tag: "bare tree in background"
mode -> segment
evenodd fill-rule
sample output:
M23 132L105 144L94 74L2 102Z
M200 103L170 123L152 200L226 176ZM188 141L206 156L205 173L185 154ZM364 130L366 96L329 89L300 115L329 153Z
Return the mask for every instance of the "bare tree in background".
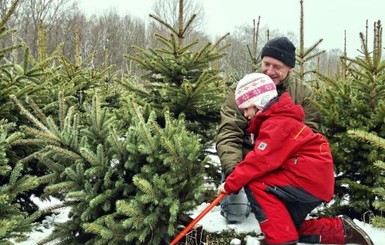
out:
M73 61L75 60L75 43L77 39L79 50L79 60L83 60L91 54L95 53L94 58L89 65L96 68L102 64L107 65L115 64L115 70L122 69L126 69L126 61L123 54L132 53L131 45L146 45L146 28L143 20L136 18L131 18L129 15L123 16L118 15L116 10L112 9L101 14L87 17L79 8L77 1L71 0L25 0L19 2L18 7L7 25L11 27L16 27L19 31L12 37L25 42L34 57L38 57L38 46L40 41L48 55L56 49L59 44L63 44L62 51L66 58ZM3 15L13 0L0 0L0 11ZM46 34L43 40L39 39L38 32L42 31ZM13 40L2 40L3 44L5 42L11 43Z
M226 42L231 44L231 48L228 49L226 57L222 61L222 70L224 75L227 79L228 85L232 84L240 79L246 74L260 70L256 67L260 64L260 54L262 46L268 41L271 35L279 37L280 33L276 31L272 32L265 27L258 27L258 32L256 29L257 27L253 25L244 25L242 26L238 26L230 35Z
M135 69L124 59L124 54L132 54L132 45L144 47L148 44L152 47L158 47L153 33L164 34L165 27L156 21L151 21L146 29L144 19L134 18L129 15L122 16L118 14L116 9L111 9L97 15L87 16L79 9L77 0L20 0L18 8L7 25L18 28L19 32L11 38L26 42L33 55L37 58L38 36L38 27L40 21L47 34L45 49L49 55L59 44L63 43L63 54L71 60L75 58L75 39L78 38L80 59L84 59L92 53L96 52L95 58L89 66L96 67L102 64L115 64L114 70L126 69L128 64L130 74L135 73ZM224 75L231 82L231 77L237 80L251 70L251 58L246 45L253 46L253 30L251 25L238 26L235 30L229 30L230 36L226 38L226 43L231 43L232 48L227 50L227 55L218 63ZM183 38L187 38L187 42L198 38L202 44L208 41L214 42L207 34L204 29L205 14L201 0L183 0L183 17L185 21L196 15L191 25L186 32ZM173 0L154 0L153 11L154 15L162 19L174 28L178 29L178 21L179 1ZM259 58L260 47L271 37L282 35L278 30L268 30L265 26L260 29L256 42L259 44L254 52L255 58ZM337 67L329 62L335 62L336 58L328 58L329 54L322 56L321 62L328 62L327 72L333 72L332 67ZM12 0L0 0L0 11L3 16ZM292 33L286 34L294 43L298 43L298 38ZM315 68L319 63L309 64ZM10 43L12 40L4 40ZM333 51L329 55L334 56Z
M194 21L190 23L190 27L186 31L183 38L188 38L184 41L188 42L199 37L200 40L207 40L209 39L207 35L203 33L203 25L205 16L203 6L201 2L197 0L183 0L182 8L183 16L183 20L182 22L178 19L182 16L179 16L180 11L179 6L181 1L175 0L155 0L153 7L153 11L151 15L161 20L169 25L176 30L178 30L178 23L185 23L192 18L194 18ZM157 21L151 21L148 26L149 40L151 46L156 48L158 44L153 35L155 32L161 35L165 35L169 31L164 25Z
M37 46L39 22L43 23L43 25L46 31L50 36L50 42L47 42L47 52L51 51L57 47L53 44L56 44L64 38L66 34L66 30L63 30L61 27L68 13L77 6L77 3L70 0L25 0L20 2L19 8L15 16L16 18L14 23L19 29L19 34L31 49L32 54L37 55Z
M1 18L3 15L4 17L7 11L10 7L12 2L12 0L0 0L0 14Z
M155 0L153 7L154 14L164 21L168 23L173 27L177 29L178 27L178 23L179 1L175 0ZM197 15L197 16L189 29L191 33L191 31L199 32L202 31L202 27L204 20L205 16L202 3L196 0L183 0L183 7L184 19L186 20L190 19L193 15ZM153 23L155 29L159 32L165 28L159 23Z
M146 31L144 22L136 18L133 18L127 15L123 17L119 16L116 11L111 10L99 16L92 16L88 24L88 28L84 29L83 27L80 32L84 35L81 39L82 47L89 52L90 50L97 51L97 54L95 64L105 63L105 65L116 65L115 69L121 70L126 68L126 60L124 57L125 54L132 54L132 45L145 46L146 42Z
M320 55L318 67L319 72L320 72L326 75L331 76L340 72L341 72L341 63L340 58L343 54L343 52L339 49L332 49Z

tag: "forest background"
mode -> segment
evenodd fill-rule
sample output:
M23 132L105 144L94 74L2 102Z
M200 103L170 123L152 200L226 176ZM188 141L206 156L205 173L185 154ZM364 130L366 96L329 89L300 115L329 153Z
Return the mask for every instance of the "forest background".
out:
M348 0L332 1L334 0L326 0L322 1L307 1L305 8L306 12L304 29L306 33L305 43L313 43L322 38L324 39L318 48L326 50L338 49L342 50L344 45L344 35L346 30L347 51L348 55L353 57L358 54L357 48L360 47L359 32L363 31L366 21L372 22L383 19L382 10L385 6L381 0L371 0L370 3L363 1L352 2ZM265 27L271 30L278 30L281 34L294 33L294 42L298 43L299 31L299 21L300 11L297 0L275 0L267 2L260 0L221 1L217 0L206 1L202 0L195 0L196 4L200 4L204 10L202 17L201 31L208 34L213 39L228 32L232 35L243 26L252 25L252 20L261 17L261 27ZM108 11L114 10L122 16L129 14L134 17L138 17L142 19L147 23L151 21L148 13L152 13L152 7L156 1L151 0L143 1L139 4L134 0L116 0L112 2L108 2L101 0L78 0L79 8L85 12L88 16L95 14L99 15ZM371 14L369 15L363 14L362 9Z
M24 1L3 1L0 6L1 15L0 30L1 53L0 108L1 211L0 240L8 242L11 237L20 239L35 226L40 217L63 207L71 207L70 220L57 226L54 231L42 244L54 241L58 244L157 244L168 243L175 234L181 215L191 210L203 201L211 200L215 194L215 188L220 180L220 167L209 157L216 154L213 145L219 120L219 109L226 89L246 73L258 70L260 48L269 39L283 34L260 27L260 19L254 20L252 25L239 28L235 34L227 34L214 40L199 30L201 6L193 1L157 1L150 16L153 21L147 26L141 19L120 15L113 11L89 17L80 11L76 3L68 0ZM322 131L330 140L336 167L336 194L332 203L326 204L320 215L344 213L384 228L384 167L385 105L384 101L385 63L382 59L382 28L381 21L366 25L360 36L360 56L348 57L345 49L328 51L319 50L320 40L310 45L304 44L304 1L298 1L300 37L288 36L297 41L297 64L294 76L310 83L318 98L312 102L322 113ZM43 199L56 198L63 202L46 210L39 210L31 199L31 194Z

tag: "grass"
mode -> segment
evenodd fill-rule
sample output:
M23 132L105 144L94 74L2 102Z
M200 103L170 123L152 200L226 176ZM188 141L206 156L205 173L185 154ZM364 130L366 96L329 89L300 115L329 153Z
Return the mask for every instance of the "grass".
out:
M241 241L241 245L246 245L245 237L249 235L255 237L259 236L254 232L250 233L239 234L234 231L226 231L219 233L209 233L203 230L203 234L197 234L197 233L193 231L186 235L186 240L183 241L178 244L183 245L219 245L230 244L231 241L236 238L240 240Z

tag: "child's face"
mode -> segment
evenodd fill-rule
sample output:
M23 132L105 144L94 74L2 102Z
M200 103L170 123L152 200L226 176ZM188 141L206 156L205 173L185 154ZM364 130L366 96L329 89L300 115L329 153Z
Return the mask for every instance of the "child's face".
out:
M261 113L263 108L254 106L250 106L252 107L245 108L244 111L244 117L248 119L249 120L250 120L256 116L257 114Z

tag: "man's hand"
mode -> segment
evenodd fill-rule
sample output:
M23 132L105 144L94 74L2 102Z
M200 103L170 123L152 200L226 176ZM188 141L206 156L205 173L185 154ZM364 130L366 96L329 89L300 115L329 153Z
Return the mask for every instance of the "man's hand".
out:
M227 194L226 190L224 188L225 182L224 182L220 184L218 188L218 194L224 193Z

